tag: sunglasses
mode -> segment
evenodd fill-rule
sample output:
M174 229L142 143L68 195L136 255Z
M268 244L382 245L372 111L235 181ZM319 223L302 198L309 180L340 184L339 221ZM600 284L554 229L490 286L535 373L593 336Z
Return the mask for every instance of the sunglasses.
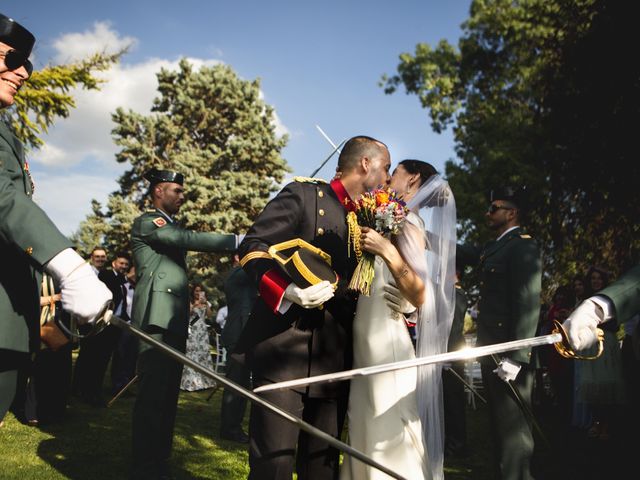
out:
M17 50L10 50L5 52L0 52L0 57L4 56L4 62L6 67L10 70L15 70L23 66L24 66L29 76L33 73L33 65L24 53Z
M487 211L487 212L489 215L493 214L499 210L501 209L508 210L514 210L514 208L510 207L502 206L493 204L491 205L490 205Z

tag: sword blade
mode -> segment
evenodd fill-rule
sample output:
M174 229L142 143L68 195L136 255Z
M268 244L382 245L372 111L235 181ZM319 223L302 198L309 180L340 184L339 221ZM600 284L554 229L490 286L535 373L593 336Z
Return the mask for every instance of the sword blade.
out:
M483 403L487 403L486 399L468 382L459 374L452 368L450 367L444 369L451 373L465 386L466 386L469 391L480 399Z
M329 143L334 149L339 151L339 146L337 146L323 130L319 125L315 125L318 130Z
M406 479L368 456L297 417L258 396L253 392L242 387L202 365L190 359L181 352L155 339L136 327L107 311L104 316L104 321L121 329L128 331L175 360L213 379L254 403L269 410L295 425L302 430L325 441L335 448L385 473L393 478L402 480Z
M466 349L391 363L359 368L346 371L320 375L281 382L265 385L254 389L255 393L266 391L305 386L321 383L327 383L347 380L357 377L363 377L403 369L426 365L462 360L466 360L503 352L544 345L557 343L562 341L562 336L558 333L546 335L496 344Z
M318 167L311 173L310 177L315 177L315 176L322 167L333 157L336 152L339 152L339 147L340 147L347 141L345 140L335 147L334 148L330 155L321 163L319 167Z

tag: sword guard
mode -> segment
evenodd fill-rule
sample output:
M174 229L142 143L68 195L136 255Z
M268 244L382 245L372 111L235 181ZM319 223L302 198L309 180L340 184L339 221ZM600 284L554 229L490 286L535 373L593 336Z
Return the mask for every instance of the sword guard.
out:
M604 347L604 333L602 329L597 328L598 346L598 352L594 355L579 355L571 346L566 331L560 322L556 320L553 320L554 328L552 333L560 333L562 340L561 342L554 343L554 346L560 355L565 358L580 360L594 360L598 358L602 355Z

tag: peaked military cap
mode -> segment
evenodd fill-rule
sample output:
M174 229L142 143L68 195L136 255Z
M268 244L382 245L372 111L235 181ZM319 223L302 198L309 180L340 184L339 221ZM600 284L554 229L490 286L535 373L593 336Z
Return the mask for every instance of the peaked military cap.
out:
M305 288L319 283L326 280L335 285L338 280L338 276L331 267L331 256L320 249L299 238L291 240L274 245L269 248L269 253L280 265L285 272L298 287Z
M165 182L177 183L178 184L183 185L184 181L184 176L180 173L168 170L158 170L155 167L148 171L144 174L144 178L149 181L153 185Z
M5 54L5 64L11 71L24 65L30 74L32 70L32 66L28 59L35 43L35 39L34 35L21 25L5 15L0 14L0 41L10 46L14 49Z
M491 190L489 197L489 201L492 202L496 200L501 200L508 201L514 204L520 208L525 208L525 197L526 187L524 186L517 187L509 186L505 186L497 189Z

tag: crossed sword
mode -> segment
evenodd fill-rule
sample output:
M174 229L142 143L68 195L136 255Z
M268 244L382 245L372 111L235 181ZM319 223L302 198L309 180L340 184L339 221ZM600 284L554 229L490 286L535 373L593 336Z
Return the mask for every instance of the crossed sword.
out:
M420 366L460 360L467 360L483 356L530 347L553 344L560 353L571 358L580 358L571 349L566 335L559 322L553 333L532 338L466 349L408 360L367 367L264 385L253 390L246 389L189 358L181 352L155 339L142 330L113 314L111 302L107 302L102 311L96 318L93 329L100 329L109 324L132 333L140 339L186 366L219 382L237 394L246 398L253 403L269 410L306 432L325 441L333 447L398 480L406 480L404 477L356 449L302 420L255 394L263 391L283 389L321 383L340 381ZM600 336L600 353L602 350L602 336Z

